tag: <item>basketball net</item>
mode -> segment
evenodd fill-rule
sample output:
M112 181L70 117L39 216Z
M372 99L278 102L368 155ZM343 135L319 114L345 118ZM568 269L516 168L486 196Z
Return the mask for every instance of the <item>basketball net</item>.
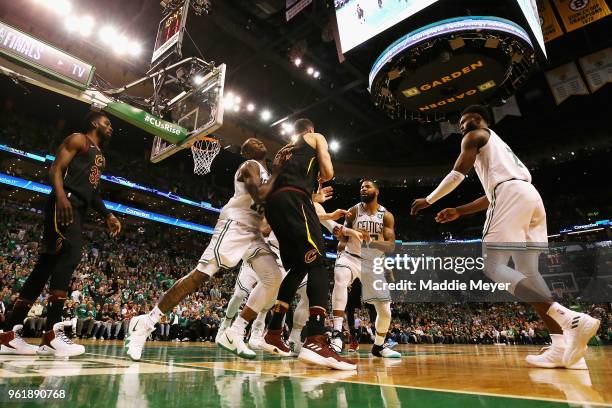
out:
M212 162L220 150L220 144L218 140L210 138L205 138L197 141L191 146L191 149L194 161L194 174L199 175L204 175L210 172Z

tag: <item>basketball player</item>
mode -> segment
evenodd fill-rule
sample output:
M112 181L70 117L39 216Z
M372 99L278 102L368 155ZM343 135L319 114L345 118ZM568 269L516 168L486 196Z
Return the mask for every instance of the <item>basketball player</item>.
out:
M530 302L551 332L552 344L543 354L527 356L527 362L535 366L547 368L562 367L574 369L587 369L583 358L587 349L587 343L599 328L600 321L582 313L577 313L552 300L549 289L538 270L538 254L547 247L546 213L540 195L531 183L531 176L527 168L516 156L505 142L489 127L490 121L488 110L485 106L475 105L463 110L460 122L460 129L464 135L461 145L461 152L452 170L428 197L415 200L412 205L411 214L416 214L451 192L461 183L470 169L474 166L486 194L471 203L455 208L446 208L437 214L436 221L442 223L453 221L462 216L488 209L483 235L485 258L485 274L494 281L510 284L510 292L518 298ZM511 257L517 270L507 267Z
M297 358L306 362L340 370L356 370L356 364L338 355L330 346L324 327L329 289L329 277L322 264L325 251L321 226L311 199L311 195L319 179L322 183L333 178L333 168L326 139L323 135L314 132L314 125L309 119L298 119L294 125L298 139L277 153L286 159L269 185L262 189L262 195L266 200L265 211L266 217L278 239L282 262L288 273L281 284L263 347L266 351L274 353L287 353L291 350L281 337L281 327L283 319L301 281L307 275L307 292L309 303L308 335Z
M89 207L93 208L101 215L109 229L111 237L116 236L122 228L118 219L107 210L98 192L100 178L105 167L105 160L102 150L111 139L113 129L110 121L105 114L91 111L87 114L84 121L84 133L75 133L64 139L50 168L49 173L52 191L46 203L43 238L40 256L32 272L24 284L12 308L12 312L3 324L4 333L0 334L0 353L17 354L43 354L64 357L82 355L85 351L84 346L75 344L64 335L64 327L72 324L61 322L61 315L67 295L72 274L80 261L83 244L83 224ZM38 297L49 280L49 294L45 332L38 347L26 343L20 336L23 322L31 306Z
M257 247L248 251L244 259L236 282L234 294L228 303L227 312L216 338L217 344L225 345L226 339L224 335L226 329L233 326L232 321L240 305L245 298L249 298L252 292L257 294L261 292L254 289L259 285L264 284L253 266L252 260L258 255L259 251L263 249L274 254L278 266L284 279L286 273L280 260L279 243L265 219L260 228L268 248L261 248ZM331 232L335 229L343 227L333 220L343 217L347 212L343 210L337 210L328 215L319 203L331 198L331 187L320 188L311 198L316 202L319 219ZM272 302L258 313L253 323L251 334L249 340L248 347L252 350L262 349L265 320L268 310L272 308L274 304L275 293L274 298L268 299ZM306 276L301 283L297 291L300 300L294 312L294 321L292 333L303 328L308 316L308 299L306 293ZM252 319L252 314L246 306L241 313L249 323ZM358 232L347 228L343 233L360 236ZM301 342L295 342L294 338L295 347L293 352L301 346Z
M332 342L338 350L342 350L342 341L341 337L344 315L347 304L348 288L354 280L358 278L362 281L363 301L374 305L377 314L375 322L376 331L374 344L371 351L372 355L376 357L393 358L400 358L401 354L387 347L385 340L391 321L391 300L388 292L382 292L374 289L373 260L395 250L394 216L378 203L379 189L373 180L364 180L361 185L360 192L361 202L350 209L344 225L366 233L369 251L362 250L361 242L355 239L341 240L338 246L338 256L334 270L334 284L332 296L334 335Z
M125 342L127 353L133 360L139 360L146 340L163 314L169 311L187 296L196 291L221 268L230 268L236 266L250 249L253 256L251 262L262 283L255 288L247 304L248 311L235 320L235 330L226 329L223 342L217 343L223 348L243 358L255 358L256 354L246 346L243 340L245 328L250 320L254 319L258 312L274 298L282 279L282 275L260 232L260 227L263 217L258 206L254 205L254 200L261 185L268 181L270 174L265 164L266 148L262 141L251 137L243 143L240 154L248 160L239 167L234 177L235 194L222 209L210 242L197 265L191 272L176 282L161 298L158 303L150 313L133 318L130 322Z

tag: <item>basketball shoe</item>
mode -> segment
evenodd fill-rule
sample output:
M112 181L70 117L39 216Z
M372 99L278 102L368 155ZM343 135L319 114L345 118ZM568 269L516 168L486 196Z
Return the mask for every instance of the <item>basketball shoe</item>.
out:
M276 354L285 357L291 356L291 350L282 338L281 335L281 330L268 330L265 336L262 345L263 350L273 354Z
M224 331L223 336L219 338L216 344L223 349L236 355L242 358L248 359L252 359L256 358L256 353L250 349L244 342L244 333L240 333L231 327Z
M359 349L359 344L357 336L351 333L349 339L348 352L357 352Z
M251 334L248 343L248 347L252 350L262 350L263 336L264 327L255 327L251 330Z
M336 353L330 343L329 337L325 334L324 334L307 337L298 356L298 358L304 362L329 368L339 370L356 370L357 368L356 364L351 360L345 358Z
M382 345L373 345L371 352L372 355L376 357L389 358L401 358L401 354L399 352L392 350L386 343Z
M15 325L12 330L0 334L0 354L36 355L38 347L28 343L21 337L23 328L23 325Z
M41 345L38 347L37 354L42 355L53 355L57 357L68 357L80 355L86 352L83 345L73 343L64 333L64 328L72 326L72 322L58 322L53 325L52 329L44 333L41 340Z
M560 334L551 334L552 344L551 346L542 348L540 354L536 355L528 355L525 360L530 365L542 368L554 368L563 367L574 370L589 370L583 357L576 363L570 366L566 366L563 361L563 357L565 350L564 336Z
M146 313L132 318L129 323L127 333L125 333L124 346L128 355L133 360L138 362L141 358L142 352L145 343L150 334L154 331L155 325L151 319Z
M331 341L330 343L333 349L336 353L341 353L343 349L342 333L338 330L334 330L332 334Z
M563 327L563 334L565 345L565 349L563 357L563 362L566 367L572 366L581 360L587 352L587 345L590 340L598 331L600 324L600 320L593 318L585 313L580 313L572 318L568 327Z

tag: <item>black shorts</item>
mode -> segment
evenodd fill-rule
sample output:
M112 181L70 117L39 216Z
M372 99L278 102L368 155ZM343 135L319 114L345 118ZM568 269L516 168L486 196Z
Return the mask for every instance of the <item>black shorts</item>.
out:
M59 253L66 244L70 244L74 248L82 248L84 242L83 237L83 221L86 214L86 205L78 197L71 193L67 193L70 202L73 210L73 222L67 226L62 226L59 219L56 208L56 200L52 192L47 201L44 212L45 217L42 246L42 253L55 254Z
M289 270L300 264L312 264L321 263L325 255L325 249L321 225L310 197L305 193L298 190L289 188L280 190L272 193L266 202L265 211L266 218L278 240L281 259L286 270Z

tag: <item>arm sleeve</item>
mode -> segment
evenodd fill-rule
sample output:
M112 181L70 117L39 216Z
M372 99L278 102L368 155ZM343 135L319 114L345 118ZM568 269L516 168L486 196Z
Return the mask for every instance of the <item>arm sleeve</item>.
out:
M445 196L451 192L465 179L465 175L453 169L442 181L434 191L429 195L426 198L427 203L432 204Z
M94 210L98 213L105 218L111 213L105 206L98 192L95 192L92 199L91 205Z

